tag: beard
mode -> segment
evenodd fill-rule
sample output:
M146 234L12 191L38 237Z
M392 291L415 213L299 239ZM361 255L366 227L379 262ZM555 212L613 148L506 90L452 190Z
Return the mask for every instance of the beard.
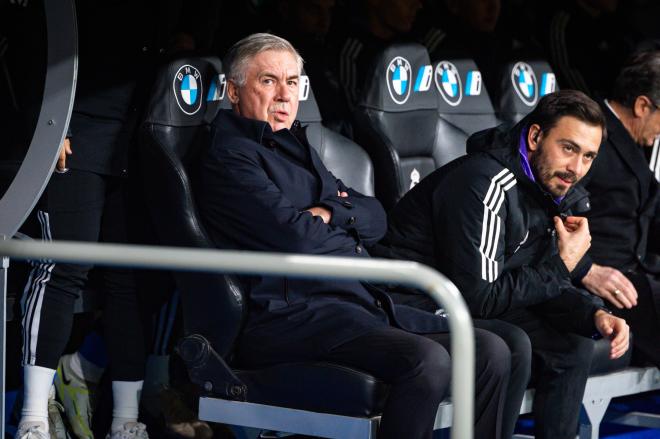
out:
M542 142L538 144L538 149L531 155L530 160L531 167L537 181L546 191L556 198L565 196L568 191L578 180L576 173L568 171L565 172L553 170L552 166L548 157L544 150ZM558 177L566 181L570 182L570 184L565 184L561 182L553 182L554 177Z

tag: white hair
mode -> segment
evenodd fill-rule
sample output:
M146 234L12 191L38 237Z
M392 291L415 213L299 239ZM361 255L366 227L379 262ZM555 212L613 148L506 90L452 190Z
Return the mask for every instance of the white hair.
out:
M228 79L236 83L239 87L245 85L246 79L246 72L247 66L254 56L262 52L271 50L278 51L287 51L291 53L295 56L299 69L299 73L302 73L303 59L295 48L286 40L278 36L266 33L255 33L240 40L231 47L225 57L224 64L225 71Z

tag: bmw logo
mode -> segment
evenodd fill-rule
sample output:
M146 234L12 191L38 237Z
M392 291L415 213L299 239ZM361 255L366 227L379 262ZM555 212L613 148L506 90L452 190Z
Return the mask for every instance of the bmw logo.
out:
M455 65L448 61L440 61L436 66L434 76L434 80L437 88L441 96L449 105L454 106L459 105L462 99L462 84L460 75Z
M202 80L201 75L198 69L190 65L183 65L177 72L173 82L174 94L179 107L186 115L192 115L198 112L201 107L203 94L202 85Z
M400 105L405 103L410 96L411 84L411 65L405 58L397 56L389 64L387 70L387 83L389 94L394 102Z
M536 104L538 95L537 91L538 89L536 76L533 70L529 64L522 62L517 62L512 69L511 78L514 90L526 106L533 106Z

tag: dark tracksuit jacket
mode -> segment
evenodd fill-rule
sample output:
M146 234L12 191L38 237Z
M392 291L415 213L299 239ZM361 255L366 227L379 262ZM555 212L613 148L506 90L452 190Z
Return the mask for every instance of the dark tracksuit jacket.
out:
M556 235L552 218L561 213L571 214L588 209L588 193L578 185L571 189L559 205L534 182L525 175L520 162L519 147L520 133L526 124L525 119L512 129L503 126L475 133L468 141L468 154L438 169L412 189L390 213L388 233L376 251L381 256L418 261L432 266L449 277L463 294L474 317L497 318L514 309L530 307L560 328L585 335L594 335L593 314L602 304L598 298L572 286L572 278L558 254ZM580 275L584 268L581 262L572 273Z

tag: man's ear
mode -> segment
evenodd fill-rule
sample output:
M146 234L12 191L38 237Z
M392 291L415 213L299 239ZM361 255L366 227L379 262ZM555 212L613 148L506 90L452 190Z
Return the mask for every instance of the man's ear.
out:
M238 104L239 99L238 92L238 87L234 81L232 80L228 80L227 83L227 95L229 99L231 104L234 105Z
M643 95L641 95L636 97L632 108L633 116L638 118L643 117L654 110L654 106L648 97Z
M527 136L527 143L529 151L537 151L539 141L542 134L539 124L532 124L529 128Z

